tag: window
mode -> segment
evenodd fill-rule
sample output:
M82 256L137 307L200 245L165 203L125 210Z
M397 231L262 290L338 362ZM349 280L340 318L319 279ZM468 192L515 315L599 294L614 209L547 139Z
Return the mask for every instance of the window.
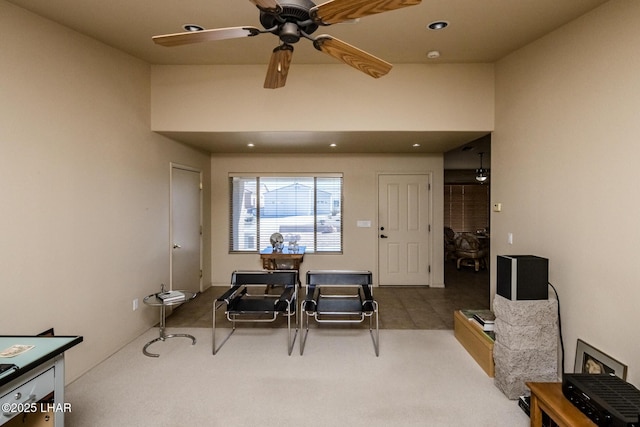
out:
M342 176L336 174L308 176L230 176L230 252L257 252L261 249L270 245L270 236L277 232L283 235L286 244L291 239L296 239L299 246L306 246L306 252L342 253Z
M444 226L449 227L458 232L473 232L483 229L488 229L489 225L489 187L485 185L445 185L444 198Z

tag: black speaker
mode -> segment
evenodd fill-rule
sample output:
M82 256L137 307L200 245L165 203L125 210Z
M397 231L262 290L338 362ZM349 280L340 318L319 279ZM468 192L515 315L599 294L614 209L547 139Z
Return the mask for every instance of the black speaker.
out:
M548 299L548 259L532 255L499 255L497 258L497 294L510 300L539 300Z

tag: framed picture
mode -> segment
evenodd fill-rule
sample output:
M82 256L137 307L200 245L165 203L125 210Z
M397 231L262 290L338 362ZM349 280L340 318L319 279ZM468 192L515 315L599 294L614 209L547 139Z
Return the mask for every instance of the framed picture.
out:
M578 338L577 342L574 372L579 373L604 374L613 374L626 381L627 370L627 366L614 359Z

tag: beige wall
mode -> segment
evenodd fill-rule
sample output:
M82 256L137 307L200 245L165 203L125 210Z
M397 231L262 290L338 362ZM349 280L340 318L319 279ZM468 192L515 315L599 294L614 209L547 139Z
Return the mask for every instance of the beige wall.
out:
M411 173L431 175L432 189L431 194L433 242L429 261L432 266L431 285L435 287L443 287L443 250L442 241L443 215L442 211L443 197L443 155L407 156L390 156L386 155L352 156L347 155L331 156L264 156L230 155L226 156L213 156L211 160L212 182L211 188L212 210L211 214L213 279L214 284L228 284L233 269L262 268L258 254L228 254L229 212L228 173L293 172L301 173L322 172L344 172L343 236L344 246L342 255L310 254L305 256L301 272L313 269L356 269L369 270L374 273L374 283L377 283L378 236L377 219L377 182L379 173ZM370 220L372 228L358 228L355 223L359 220Z
M640 240L640 200L637 195L640 123L640 25L640 2L632 0L613 0L584 17L498 62L496 66L496 125L492 143L492 200L502 203L502 212L491 215L493 254L534 254L550 258L550 280L559 291L566 351L565 368L572 373L577 337L629 365L629 381L640 386L640 343L638 339L640 280L637 257ZM491 284L495 289L495 257L492 261ZM506 244L509 231L515 236L513 245Z
M257 65L227 66L178 66L152 65L152 129L158 131L180 131L193 132L216 131L389 131L489 131L493 130L494 77L492 64L396 65L390 74L376 81L343 65L309 65L293 64L285 87L275 91L262 89L265 67Z
M94 366L157 322L158 310L142 306L142 298L169 281L169 165L172 161L197 167L205 171L205 185L209 180L209 156L185 147L150 132L150 72L149 65L0 0L0 185L2 237L0 245L0 288L3 296L0 314L0 334L34 334L53 326L59 335L83 335L85 342L67 352L67 380L73 379ZM205 280L210 281L209 233L205 234ZM133 313L131 302L139 297L141 308ZM209 201L207 188L205 207L208 218Z

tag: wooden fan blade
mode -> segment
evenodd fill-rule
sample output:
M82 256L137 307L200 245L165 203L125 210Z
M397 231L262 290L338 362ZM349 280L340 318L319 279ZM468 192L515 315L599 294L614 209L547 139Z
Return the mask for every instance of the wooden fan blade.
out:
M176 46L195 43L253 36L260 34L260 30L255 27L230 27L226 28L222 28L197 31L193 31L155 36L151 39L157 44L168 47Z
M285 86L286 80L291 62L293 53L293 46L287 44L283 44L274 49L271 57L264 83L264 88L273 89L279 88Z
M370 15L384 12L419 4L422 0L332 0L313 7L310 11L310 16L314 21L326 24L333 24Z
M349 44L340 40L327 35L320 35L314 41L314 46L319 50L374 78L378 78L387 74L392 69L392 64L376 57Z
M261 10L272 13L281 13L282 9L281 5L275 0L249 0Z

